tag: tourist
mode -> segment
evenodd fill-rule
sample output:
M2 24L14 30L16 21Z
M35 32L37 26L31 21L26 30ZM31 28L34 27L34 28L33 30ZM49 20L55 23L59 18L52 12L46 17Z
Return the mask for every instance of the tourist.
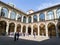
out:
M15 31L14 37L14 41L16 41L16 33Z
M17 32L17 41L19 38L19 32Z
M36 32L34 32L33 36L34 34L34 39L36 36Z

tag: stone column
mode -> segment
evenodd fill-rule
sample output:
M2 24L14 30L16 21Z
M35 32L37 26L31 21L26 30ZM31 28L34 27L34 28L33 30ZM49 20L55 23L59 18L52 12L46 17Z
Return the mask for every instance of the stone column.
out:
M22 18L21 22L23 22L23 17L25 16L22 16Z
M31 17L31 21L33 24L33 14Z
M37 20L39 23L39 14L37 14Z
M56 25L56 37L58 38L59 37L58 34L58 29Z
M23 26L21 24L21 33L23 33L22 30L23 30Z
M14 34L17 30L17 24L15 23Z
M6 35L8 35L9 25L9 23L7 23L6 30Z
M28 16L26 19L26 23L28 23Z
M47 20L47 12L45 10L44 14L45 12L45 20Z
M46 37L48 37L48 28L46 23L45 27L46 31Z
M56 9L52 10L54 11L55 20L57 18Z
M18 14L16 15L16 19L17 21Z
M2 7L0 5L0 17L1 15L1 11Z
M33 25L31 25L31 35L33 35Z
M9 10L8 18L10 18L11 10Z
M39 27L39 23L38 26L38 36L40 35L39 31L40 33Z
M28 25L26 25L26 33L28 33Z

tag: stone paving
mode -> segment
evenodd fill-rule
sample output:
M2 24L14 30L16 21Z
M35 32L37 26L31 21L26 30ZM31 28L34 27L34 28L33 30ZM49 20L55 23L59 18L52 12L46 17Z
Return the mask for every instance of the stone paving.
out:
M11 37L5 37L7 36L3 37L5 36L0 36L0 45L60 45L60 38L53 38L42 41L34 41L28 40L20 39L16 41L13 41L15 40Z

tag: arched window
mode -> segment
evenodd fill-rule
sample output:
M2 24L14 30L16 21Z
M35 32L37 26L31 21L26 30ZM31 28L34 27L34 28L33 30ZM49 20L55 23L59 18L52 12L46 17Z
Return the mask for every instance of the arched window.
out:
M57 18L60 18L60 7L57 11Z
M33 17L33 21L36 22L37 22L37 16L35 14Z
M21 20L22 16L20 15L18 15L17 18L17 20L21 22Z
M52 11L48 11L47 15L47 19L50 20L50 19L54 19L54 12Z
M16 14L13 10L10 15L10 18L15 20L16 18Z
M23 22L26 23L26 17L24 15L23 20Z
M28 18L28 23L31 23L31 17Z
M2 8L1 11L1 16L8 17L8 9L6 8Z
M39 16L39 20L41 21L45 20L45 14L41 13Z

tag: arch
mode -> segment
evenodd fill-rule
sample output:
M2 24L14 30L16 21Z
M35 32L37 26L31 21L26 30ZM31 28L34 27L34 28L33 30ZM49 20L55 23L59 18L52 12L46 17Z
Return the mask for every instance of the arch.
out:
M51 10L50 9L47 13L47 19L49 20L54 19L54 12Z
M60 18L60 9L59 7L56 11L57 17L59 20Z
M31 35L31 26L28 26L28 34Z
M7 23L4 21L0 21L0 35L6 35L6 29Z
M23 22L26 23L26 16L23 17Z
M57 23L58 32L59 38L60 36L60 22Z
M11 11L10 16L10 18L15 20L16 18L16 12L15 11Z
M21 25L19 23L17 26L17 32L21 32Z
M40 27L40 35L45 36L46 36L45 24L44 26L44 24L40 24L39 29Z
M24 24L22 32L25 33L26 33L26 26Z
M33 22L37 22L37 15L34 15L33 18Z
M38 35L38 28L36 24L34 25L33 26L33 35L36 31L36 35Z
M48 35L51 39L51 37L55 37L56 36L56 32L55 25L54 23L49 23L48 26Z
M45 20L45 14L43 13L42 12L39 16L39 21L41 21Z
M9 35L12 31L14 33L15 24L14 23L10 23L9 26L8 34L9 32Z
M8 16L9 11L8 8L3 7L1 10L1 16L5 17L9 17Z

